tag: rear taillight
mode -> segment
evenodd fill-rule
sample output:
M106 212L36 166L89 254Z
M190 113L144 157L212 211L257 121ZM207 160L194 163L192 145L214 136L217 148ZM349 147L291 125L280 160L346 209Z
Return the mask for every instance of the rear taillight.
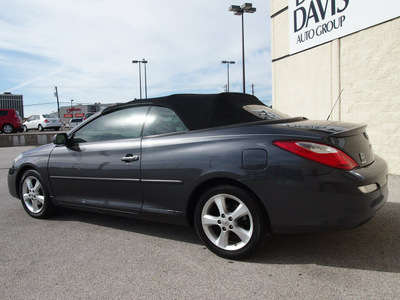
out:
M46 119L45 118L44 123L48 123L50 122Z
M352 158L342 151L334 147L323 144L313 142L303 141L274 141L273 144L278 147L297 155L310 160L335 168L347 170L350 170L358 166L358 165Z

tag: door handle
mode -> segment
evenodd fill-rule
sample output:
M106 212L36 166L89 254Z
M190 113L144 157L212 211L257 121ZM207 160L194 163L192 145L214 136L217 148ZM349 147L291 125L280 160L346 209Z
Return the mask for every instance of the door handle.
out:
M130 154L125 155L127 156L121 158L121 161L123 161L128 163L133 161L137 161L139 160L139 156Z

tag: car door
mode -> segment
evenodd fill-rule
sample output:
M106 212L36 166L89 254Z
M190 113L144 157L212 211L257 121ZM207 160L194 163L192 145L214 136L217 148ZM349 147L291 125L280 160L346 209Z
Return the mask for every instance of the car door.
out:
M187 153L193 150L194 147L189 138L184 139L180 133L187 132L187 128L175 112L168 108L162 107L152 106L146 119L146 123L143 130L142 150L141 159L141 175L143 199L143 210L146 210L163 215L174 215L178 218L184 217L184 208L187 200L183 195L187 190L187 186L185 180L189 177L197 177L197 170L192 168L196 161L188 161L188 158L193 158Z
M140 177L141 133L144 121L148 110L148 106L140 106L121 109L101 116L93 120L77 131L70 137L71 143L68 145L56 146L50 156L48 167L51 187L55 195L56 201L74 205L95 207L109 210L136 213L140 211L142 204L142 198Z
M38 122L35 122L36 115L31 115L33 116L30 116L27 120L26 124L25 124L28 130L29 129L37 129L37 125L35 124Z

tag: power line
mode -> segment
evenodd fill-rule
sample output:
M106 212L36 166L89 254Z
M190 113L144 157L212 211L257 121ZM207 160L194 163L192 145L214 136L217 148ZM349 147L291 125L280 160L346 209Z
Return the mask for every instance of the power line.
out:
M193 87L218 87L222 85L224 85L224 83L218 83L214 84L200 84L196 85L196 84L189 85L185 84L185 85L180 84L174 85L150 85L147 87L156 88L167 88L186 87L184 88ZM111 88L132 89L137 89L137 87L129 86L116 86L92 85L94 86L88 85L57 85L58 88ZM32 86L28 87L24 87L19 89L20 90L39 89L48 88L54 88L54 86ZM270 85L263 83L258 82L254 82L255 85L260 86L264 86L269 87ZM242 84L237 82L234 82L231 84L236 85Z
M24 107L33 106L47 105L52 104L57 104L53 102L48 102L46 103L42 103L28 104L29 105L25 104L24 103Z

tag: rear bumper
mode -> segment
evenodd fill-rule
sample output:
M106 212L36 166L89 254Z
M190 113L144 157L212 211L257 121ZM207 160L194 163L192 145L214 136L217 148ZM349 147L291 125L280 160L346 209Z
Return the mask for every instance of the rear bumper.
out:
M50 124L52 123L43 125L43 128L46 129L52 129L61 128L62 126L62 124Z
M332 170L329 174L318 176L288 177L274 180L265 185L268 189L263 188L262 195L258 194L264 204L269 216L272 233L291 233L349 229L359 226L366 222L386 203L388 195L388 168L386 162L377 156L374 163L370 166L350 171ZM366 193L358 188L371 185L375 187L373 191Z

